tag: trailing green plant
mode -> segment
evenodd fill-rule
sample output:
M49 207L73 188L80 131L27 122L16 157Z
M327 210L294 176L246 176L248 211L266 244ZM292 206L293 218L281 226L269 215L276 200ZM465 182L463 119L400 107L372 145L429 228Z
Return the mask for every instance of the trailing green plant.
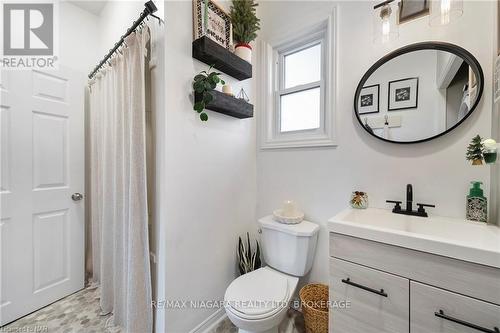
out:
M481 139L480 135L476 135L472 140L468 146L466 154L466 159L470 161L473 161L473 164L482 164L483 156L483 152L484 146L482 142L482 137Z
M223 85L226 83L218 76L222 73L215 72L211 72L213 66L209 67L208 71L203 71L196 75L194 78L192 86L196 94L202 97L196 101L196 97L193 107L194 110L199 113L200 121L208 121L208 116L206 112L204 112L206 105L213 101L216 97L210 92L216 88L219 83Z
M238 265L241 276L242 275L255 270L261 267L260 251L260 247L258 241L255 241L256 245L255 252L252 250L248 231L247 234L246 244L239 236L238 251L237 249L238 261Z
M247 44L256 39L257 37L257 33L260 29L260 19L256 15L256 7L259 5L253 0L233 0L230 10L230 16L233 29L233 40L237 43Z

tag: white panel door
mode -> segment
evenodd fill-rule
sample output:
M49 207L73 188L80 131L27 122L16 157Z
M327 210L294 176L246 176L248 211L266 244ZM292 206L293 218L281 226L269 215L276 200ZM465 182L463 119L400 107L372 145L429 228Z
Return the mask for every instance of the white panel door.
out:
M83 288L84 282L84 201L71 199L74 193L84 193L84 76L67 69L55 71L2 71L0 82L0 136L1 140L0 221L0 326L10 322Z

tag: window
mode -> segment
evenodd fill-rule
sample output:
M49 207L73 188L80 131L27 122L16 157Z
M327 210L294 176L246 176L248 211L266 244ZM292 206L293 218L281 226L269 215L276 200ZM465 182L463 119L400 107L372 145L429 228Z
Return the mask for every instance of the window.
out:
M313 45L301 45L300 49L289 52L279 55L279 62L278 67L280 79L278 97L280 124L280 133L295 131L318 129L320 125L322 90L322 40L311 43Z
M273 148L306 147L311 146L330 146L335 145L334 138L333 106L335 88L333 78L335 59L333 40L333 14L328 19L316 28L311 29L301 36L292 35L290 40L274 45L263 44L261 54L264 83L261 87L261 94L262 98L261 109L265 112L261 125L261 145L262 149Z

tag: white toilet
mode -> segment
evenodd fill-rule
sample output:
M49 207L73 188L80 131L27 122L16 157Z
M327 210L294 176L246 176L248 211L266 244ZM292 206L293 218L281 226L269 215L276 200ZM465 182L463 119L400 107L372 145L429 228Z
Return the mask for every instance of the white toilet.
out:
M261 332L272 333L278 332L278 326L285 317L289 304L297 285L299 277L303 276L310 271L314 257L319 226L313 223L305 221L294 225L278 223L269 216L259 220L259 225L261 232L261 243L263 256L267 266L241 276L234 280L228 287L225 294L225 309L228 317L241 333Z

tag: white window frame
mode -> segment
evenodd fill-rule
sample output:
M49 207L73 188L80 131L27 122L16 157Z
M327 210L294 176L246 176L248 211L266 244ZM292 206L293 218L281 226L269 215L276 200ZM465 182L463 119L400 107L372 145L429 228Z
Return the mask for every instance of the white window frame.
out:
M332 146L336 146L335 129L335 120L336 84L335 80L336 64L335 42L336 40L334 23L336 22L334 10L328 18L316 26L306 30L301 30L301 34L293 34L279 42L269 44L263 41L260 46L261 83L260 92L261 97L259 106L263 113L261 120L259 131L261 149ZM316 129L310 129L284 132L280 131L281 122L280 101L281 96L292 93L311 89L320 87L321 102L320 107L320 127ZM284 57L308 48L318 44L322 43L322 53L321 76L320 81L305 84L285 89L284 84Z
M275 110L279 111L275 113L275 124L277 133L282 134L290 134L293 132L316 132L321 129L324 120L323 118L325 103L324 104L325 91L324 87L325 83L324 72L326 55L325 44L325 31L318 31L318 32L304 37L291 43L288 43L281 47L275 48L274 53L277 76L277 87L275 95ZM316 88L320 88L320 124L318 129L309 129L281 132L281 97L295 93L305 91ZM287 88L285 88L285 57L317 45L321 43L321 54L320 79L321 80Z

